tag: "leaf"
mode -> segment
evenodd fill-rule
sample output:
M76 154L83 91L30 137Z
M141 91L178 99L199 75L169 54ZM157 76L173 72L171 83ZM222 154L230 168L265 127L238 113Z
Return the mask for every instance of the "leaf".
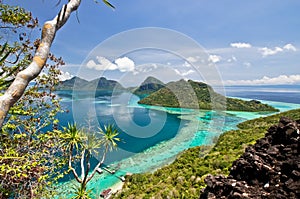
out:
M102 0L105 4L113 9L115 9L115 8L111 3L106 0Z

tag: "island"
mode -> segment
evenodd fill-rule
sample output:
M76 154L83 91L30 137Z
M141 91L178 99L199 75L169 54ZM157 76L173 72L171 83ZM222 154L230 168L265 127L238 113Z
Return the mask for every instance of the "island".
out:
M225 108L229 111L243 111L254 112L265 111L276 112L279 110L267 104L262 103L257 100L250 100L248 101L234 98L226 97L214 91L214 89L209 85L204 83L191 80L185 80L181 79L181 80L168 83L157 91L151 92L137 103L147 105L167 107L182 108L200 109L209 110L222 110ZM146 91L143 92L146 93Z

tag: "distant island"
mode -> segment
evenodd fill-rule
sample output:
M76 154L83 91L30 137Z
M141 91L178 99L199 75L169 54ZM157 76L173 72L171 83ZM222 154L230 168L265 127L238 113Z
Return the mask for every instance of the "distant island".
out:
M87 91L92 90L106 90L110 91L117 90L126 90L120 83L114 80L109 80L104 77L102 77L89 81L88 81L76 76L68 80L62 81L56 88L56 90L74 90L72 89L79 90Z
M249 112L268 111L275 112L279 110L271 106L260 102L261 101L253 100L248 101L239 99L231 98L226 97L220 94L215 92L212 87L204 83L191 80L187 81L183 79L175 82L170 82L157 91L151 93L147 96L139 101L138 103L141 104L157 106L181 108L203 109L207 110L216 109L221 109L225 107L230 111L251 111Z
M148 76L141 85L133 90L133 94L137 95L141 97L144 97L161 89L165 87L165 84L159 80L151 76Z
M110 95L114 92L118 93L127 92L131 92L142 99L137 103L148 105L179 108L179 107L183 108L200 109L208 110L217 109L221 110L225 108L230 111L248 111L253 112L266 111L275 112L279 110L267 104L264 104L257 100L252 100L248 101L239 99L226 97L214 91L212 87L204 83L191 80L182 80L171 82L166 84L154 77L149 76L137 87L125 88L118 82L114 80L109 80L104 77L101 77L91 81L88 81L78 77L74 77L71 79L61 82L56 88L56 90L72 90L74 89L80 91L106 91L102 94Z

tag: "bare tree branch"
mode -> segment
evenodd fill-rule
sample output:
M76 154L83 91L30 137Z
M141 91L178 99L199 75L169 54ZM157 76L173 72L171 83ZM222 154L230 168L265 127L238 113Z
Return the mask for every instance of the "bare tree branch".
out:
M72 156L73 158L72 154L73 150L73 147L71 147L69 153L69 158L68 162L69 170L70 168L76 180L80 183L82 183L82 181L79 177L76 171L72 166Z
M73 11L77 10L82 0L69 0L69 2L63 6L59 13L53 20L45 22L42 30L41 41L32 61L28 67L22 71L18 73L15 79L8 89L5 91L4 95L0 96L0 128L1 128L10 108L18 101L23 94L30 81L38 76L42 70L47 60L49 52L50 52L50 48L55 37L56 32L66 23L70 16Z
M87 179L86 182L89 182L93 177L96 173L98 168L104 163L106 156L106 155L108 151L108 144L105 148L102 159L103 160L99 161L99 162L94 169L91 174Z

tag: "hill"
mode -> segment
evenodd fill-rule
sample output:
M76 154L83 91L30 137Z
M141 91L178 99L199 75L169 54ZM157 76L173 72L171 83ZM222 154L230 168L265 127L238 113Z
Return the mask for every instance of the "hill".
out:
M155 92L164 87L165 87L165 84L159 80L151 76L148 76L141 85L133 91L133 94L137 95L141 97L143 97Z
M296 120L300 120L300 109L298 109L262 118L247 121L239 124L237 130L230 131L226 132L219 137L214 147L208 146L202 146L189 149L180 154L173 163L158 170L152 173L136 174L128 177L121 193L113 198L181 198L198 199L199 197L200 190L206 186L204 180L209 174L216 175L222 174L227 176L230 172L230 168L234 161L242 155L247 146L255 144L258 139L263 138L269 127L278 123L279 118L285 116ZM288 170L288 164L284 164ZM214 198L221 198L219 197L211 197ZM265 161L268 157L267 155Z
M76 90L81 90L85 91L94 90L104 90L111 91L115 89L118 90L125 90L125 89L121 84L114 80L109 80L104 77L97 78L97 79L90 81L85 80L78 77L73 77L73 78L62 82L58 85L56 89L59 90L73 90L75 84L76 88Z
M88 81L81 78L75 76L70 79L60 82L60 83L56 88L56 90L72 90L74 86L74 84L84 86L88 84Z
M212 87L204 83L191 80L186 81L184 80L180 80L178 81L169 83L164 87L144 98L139 101L140 104L169 107L177 107L209 110L214 109L222 109L226 108L231 111L278 111L278 110L266 104L264 104L256 100L247 101L239 99L232 98L228 98L222 95L215 92Z

